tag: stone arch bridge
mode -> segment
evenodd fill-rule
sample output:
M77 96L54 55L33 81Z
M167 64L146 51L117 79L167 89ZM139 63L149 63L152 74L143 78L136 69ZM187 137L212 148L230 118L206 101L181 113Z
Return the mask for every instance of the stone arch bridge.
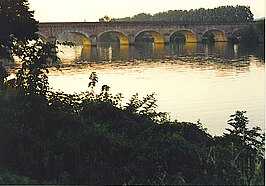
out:
M252 22L238 23L200 23L160 22L50 22L48 23L39 23L38 25L39 29L38 33L40 38L45 41L54 41L59 38L62 34L69 33L79 35L82 40L84 45L97 46L99 39L103 34L108 33L112 33L119 38L120 45L134 45L137 36L144 32L147 32L153 36L154 43L165 44L170 43L172 36L176 33L182 34L185 38L185 42L190 43L194 43L201 42L207 33L211 32L214 36L215 42L226 42L241 28L249 24L253 24Z

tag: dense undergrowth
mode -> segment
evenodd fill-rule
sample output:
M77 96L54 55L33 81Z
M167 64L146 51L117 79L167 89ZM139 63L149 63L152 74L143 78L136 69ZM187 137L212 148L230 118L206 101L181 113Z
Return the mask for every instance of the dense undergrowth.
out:
M264 134L261 134L260 128L248 128L248 120L243 111L238 111L230 117L228 133L218 137L210 136L200 123L193 123L170 121L165 113L156 112L156 101L154 93L141 99L135 94L125 106L121 104L122 94L112 95L109 91L110 86L104 85L100 93L96 93L94 89L98 81L96 73L91 74L87 92L79 94L66 94L62 92L50 91L48 83L47 70L45 64L49 63L56 54L52 48L52 44L37 43L29 45L16 45L14 52L21 55L22 67L18 72L13 84L7 81L1 91L0 102L0 184L95 184L99 185L108 184L169 184L192 185L196 184L213 185L221 184L254 185L264 185Z
M259 127L248 129L248 119L243 111L238 111L229 118L227 132L222 136L214 137L208 134L200 123L192 123L171 121L165 113L156 112L156 101L155 94L148 95L142 99L134 94L125 106L121 104L122 94L112 95L109 91L110 87L105 84L99 94L94 91L98 81L96 73L91 74L87 92L79 94L69 94L53 91L49 88L47 73L50 71L46 67L57 59L57 49L55 43L43 43L37 40L37 23L33 17L33 11L29 11L29 5L27 0L0 0L0 20L1 26L0 33L0 56L5 58L14 55L20 59L21 67L16 74L16 78L6 82L6 73L0 63L0 184L87 184L91 185L120 184L136 184L215 185L264 185L264 167L265 163L264 154L264 135Z

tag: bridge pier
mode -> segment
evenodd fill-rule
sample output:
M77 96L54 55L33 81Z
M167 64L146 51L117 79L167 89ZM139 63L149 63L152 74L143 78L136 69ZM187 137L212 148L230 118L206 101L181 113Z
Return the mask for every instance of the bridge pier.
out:
M57 38L60 34L67 33L73 33L79 35L83 41L83 44L89 46L97 46L98 38L99 34L107 32L115 33L119 36L120 44L125 45L135 45L135 39L139 33L148 32L152 35L154 39L154 43L162 44L166 44L170 43L170 37L172 33L178 32L186 36L186 42L191 43L198 42L202 42L203 35L207 32L211 32L215 34L216 38L215 37L216 41L222 41L226 42L236 31L242 28L248 24L246 23L212 23L214 24L206 23L197 23L189 24L185 22L151 22L112 22L108 23L80 22L75 22L67 23L69 22L53 23L39 23L38 25L39 29L38 33L42 39L51 42L55 42ZM253 25L253 22L249 23Z
M129 46L131 46L135 44L135 36L133 34L129 34L131 35L128 35L128 42Z
M90 38L90 43L91 41L90 46L95 47L97 46L97 42L98 38L97 40L97 35L91 35Z
M170 44L170 34L165 34L164 37L164 44Z
M202 39L203 37L202 33L197 33L196 35L197 41L198 43L202 43Z

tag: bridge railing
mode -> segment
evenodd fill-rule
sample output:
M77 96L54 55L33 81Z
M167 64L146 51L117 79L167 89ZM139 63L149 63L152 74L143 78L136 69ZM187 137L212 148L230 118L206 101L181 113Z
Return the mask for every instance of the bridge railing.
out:
M242 25L253 24L256 22L255 21L235 22L197 22L193 21L189 22L185 22L163 21L117 21L112 21L110 22L42 22L38 24L41 26L46 26L50 27L59 26L77 26L77 25L89 27L104 27L123 26L160 26L158 27L170 26L183 25L181 26L196 25L194 26L203 25Z

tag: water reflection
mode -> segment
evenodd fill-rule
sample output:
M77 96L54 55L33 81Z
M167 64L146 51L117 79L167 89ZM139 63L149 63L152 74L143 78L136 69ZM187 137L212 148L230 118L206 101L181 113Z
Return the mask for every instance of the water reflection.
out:
M265 121L264 117L265 111L264 91L265 87L265 76L264 45L233 45L224 42L207 45L206 44L186 43L163 45L162 44L144 43L138 42L134 46L120 45L117 43L100 43L97 47L83 46L79 45L71 48L66 46L59 46L61 51L58 55L61 59L61 71L50 69L49 78L50 86L68 93L87 91L89 77L91 72L96 71L99 78L99 87L104 84L110 85L112 93L123 93L126 102L137 92L141 96L155 92L158 100L158 110L169 112L172 118L181 121L190 121L195 122L200 118L211 134L221 135L226 130L228 117L237 110L246 110L250 120L250 124L259 126L265 130Z
M112 43L100 43L98 47L82 46L76 46L72 48L65 46L60 46L63 53L58 54L61 59L62 66L66 65L81 64L86 64L106 62L123 62L121 63L139 61L154 61L176 63L182 64L191 68L200 68L204 69L207 68L220 69L220 74L229 75L231 71L244 72L249 72L250 58L255 57L254 52L247 50L248 47L238 44L233 45L223 42L208 45L204 44L190 43L170 44L168 45L156 44L149 42L143 43L137 42L135 46L121 45L116 42ZM256 59L260 63L258 64L264 63L264 56ZM257 49L264 48L264 45L260 45L255 48ZM258 53L260 57L262 53Z
M216 72L221 76L229 76L236 73L250 72L250 61L252 60L257 66L264 65L264 58L263 53L257 52L260 57L256 57L254 50L248 50L248 47L243 45L237 44L233 45L223 42L212 44L185 43L164 45L162 44L156 44L149 42L137 42L135 46L121 45L117 42L111 43L103 43L98 44L98 47L82 46L76 46L71 48L66 46L60 46L60 48L64 52L59 54L62 63L62 67L65 65L101 63L111 62L116 65L125 65L126 62L137 62L144 61L155 62L153 61L166 62L181 65L184 67L192 69L220 69ZM264 45L259 45L255 47L255 49L261 51L260 47L264 49Z
M234 44L233 46L235 58L236 57L238 56L239 45L238 44Z
M175 59L179 57L188 56L195 56L214 57L227 59L231 60L232 59L244 58L248 55L252 54L263 60L264 60L264 45L257 45L253 47L249 47L244 45L237 44L233 45L225 42L221 42L213 44L184 43L177 43L166 45L160 44L156 44L149 42L144 43L138 42L133 46L124 45L120 45L116 42L112 43L100 43L97 47L83 46L79 45L71 48L66 46L60 46L60 50L64 52L59 54L59 56L63 64L83 63L98 62L126 61L135 60L154 60L171 59Z
M63 73L51 70L49 80L52 87L68 93L79 92L88 90L87 86L90 73L96 71L99 78L98 92L100 91L100 87L105 84L110 85L112 93L122 93L125 98L124 103L128 101L133 94L138 93L142 97L155 91L158 102L159 110L169 112L172 119L177 119L180 121L189 121L194 122L200 119L211 134L221 135L226 130L228 117L237 110L247 110L251 126L257 125L264 129L264 66L256 57L250 57L248 65L244 66L232 65L226 65L221 63L211 62L187 62L178 60L174 61L144 61L120 62L83 64L66 69L62 69Z
M199 117L211 134L221 135L226 130L228 117L237 110L246 110L252 126L257 125L264 129L264 90L265 86L264 75L265 66L264 57L264 45L249 46L243 45L232 45L224 42L208 45L192 43L163 45L150 43L143 43L139 42L132 46L121 46L117 43L101 43L96 47L89 47L77 46L73 48L65 47L61 48L64 52L61 57L62 65L71 66L61 72L51 70L49 81L52 87L62 90L69 93L78 92L87 90L88 79L91 72L96 71L99 77L99 87L104 84L109 85L113 93L123 93L126 102L134 94L138 92L140 96L155 92L157 95L159 110L162 111L170 112L172 119L177 119L180 121L190 121L195 122Z

